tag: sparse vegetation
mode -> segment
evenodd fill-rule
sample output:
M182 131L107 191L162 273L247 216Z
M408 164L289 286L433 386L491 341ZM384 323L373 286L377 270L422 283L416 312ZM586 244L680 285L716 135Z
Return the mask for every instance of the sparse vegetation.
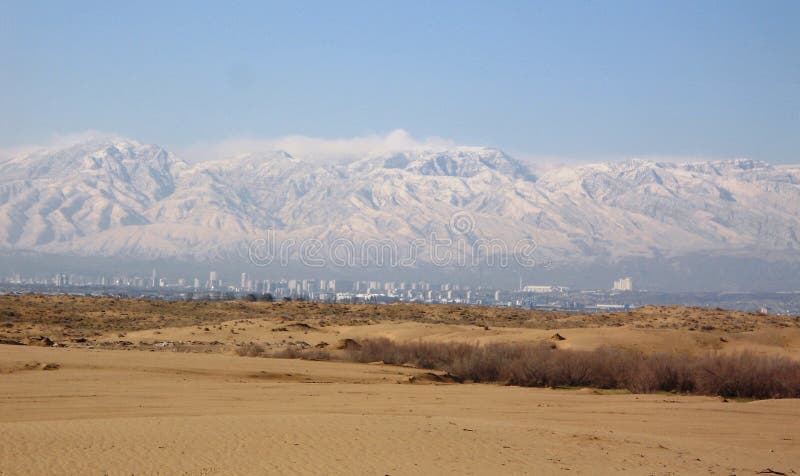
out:
M637 393L647 393L659 391L721 396L732 398L800 398L800 363L784 357L763 356L745 352L731 355L646 354L615 348L602 348L591 351L560 350L549 344L495 344L481 345L461 343L437 343L421 341L402 343L383 338L363 340L360 348L344 352L345 359L361 362L380 361L389 364L405 365L410 364L421 368L442 370L471 382L491 382L522 386L543 387L592 387L604 389L625 389Z
M264 346L257 344L253 343L249 343L241 346L236 349L236 354L240 356L252 357L256 357L264 355L266 350Z
M299 358L320 360L337 359L365 362L379 361L449 372L460 379L525 386L584 386L640 392L664 391L746 398L800 397L800 363L789 358L750 354L732 354L728 343L750 342L782 352L791 347L800 319L720 310L679 307L645 307L621 313L578 314L483 307L409 304L378 305L301 302L264 302L262 298L223 302L177 302L74 296L0 295L0 344L182 352L235 352L240 356ZM420 341L398 342L383 338L364 339L346 333L339 335L340 328L409 322L431 325L461 324L460 332L481 338L503 334L502 328L557 329L542 334L550 337L544 342L479 344ZM633 329L661 329L695 331L682 345L680 354L653 353L651 347L630 345L645 352L608 347L589 351L556 348L576 341L567 329L623 326ZM173 339L173 328L190 328L189 333ZM132 333L144 330L150 331L141 336Z
M300 358L308 360L332 360L330 352L322 348L299 345L288 345L275 350L268 350L265 346L254 343L248 343L236 348L236 354L240 356L253 357L288 358L289 359Z

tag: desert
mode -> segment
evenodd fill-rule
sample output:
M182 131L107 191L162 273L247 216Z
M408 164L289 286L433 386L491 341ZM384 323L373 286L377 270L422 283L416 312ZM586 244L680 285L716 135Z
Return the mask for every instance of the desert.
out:
M635 392L626 389L565 386L534 388L499 382L475 383L443 368L425 368L413 363L356 362L368 345L465 345L480 348L495 345L543 345L555 352L591 352L600 349L620 349L638 354L746 356L796 362L800 351L800 324L795 318L703 309L646 307L629 312L585 315L496 308L418 305L354 305L299 302L170 302L119 298L25 295L0 297L0 383L0 474L553 474L567 471L578 474L632 473L637 474L795 474L800 456L800 407L796 398L743 398L661 391Z

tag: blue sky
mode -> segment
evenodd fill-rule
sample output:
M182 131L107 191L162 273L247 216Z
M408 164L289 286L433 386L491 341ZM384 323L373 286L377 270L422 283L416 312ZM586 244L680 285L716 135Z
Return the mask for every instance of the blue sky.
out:
M800 163L800 1L586 2L233 2L45 2L0 0L0 147L44 142L54 135L93 129L116 132L139 140L179 148L238 137L269 138L298 135L331 139L385 134L400 128L421 139L436 135L461 144L497 146L518 155L586 160L628 157L751 157L777 163Z

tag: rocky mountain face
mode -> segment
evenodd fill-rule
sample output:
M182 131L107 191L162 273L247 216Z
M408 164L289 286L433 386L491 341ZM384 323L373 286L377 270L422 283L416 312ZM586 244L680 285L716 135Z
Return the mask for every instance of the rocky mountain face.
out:
M673 164L638 160L554 169L537 175L499 150L475 147L411 150L384 156L367 157L348 164L323 166L279 151L235 157L191 165L160 147L117 138L90 141L57 150L41 150L0 163L0 249L7 253L34 252L88 256L204 260L221 252L236 252L271 229L281 239L354 240L389 239L402 246L420 238L437 237L467 242L496 239L508 243L509 248L519 240L535 240L539 261L563 264L630 257L682 256L694 253L797 260L800 231L800 166L773 166L753 159Z

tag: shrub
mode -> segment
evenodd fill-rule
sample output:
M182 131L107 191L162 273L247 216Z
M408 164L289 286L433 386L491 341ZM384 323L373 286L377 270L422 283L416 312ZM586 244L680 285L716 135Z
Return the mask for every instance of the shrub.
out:
M240 356L255 357L262 356L265 352L265 348L261 345L253 343L248 343L236 349L236 354Z
M329 351L323 349L313 348L302 348L298 346L287 346L287 347L265 354L262 356L274 358L296 359L315 360L331 360L331 355Z
M494 382L512 385L538 387L585 386L608 389L626 389L632 392L643 393L660 391L746 398L800 398L800 363L784 357L763 356L745 352L731 355L713 354L698 356L687 354L649 354L623 349L605 347L590 351L560 350L548 344L494 344L438 343L423 341L399 343L386 338L361 340L361 348L348 350L344 354L346 359L358 362L381 361L388 364L410 364L420 368L442 370L471 382Z

